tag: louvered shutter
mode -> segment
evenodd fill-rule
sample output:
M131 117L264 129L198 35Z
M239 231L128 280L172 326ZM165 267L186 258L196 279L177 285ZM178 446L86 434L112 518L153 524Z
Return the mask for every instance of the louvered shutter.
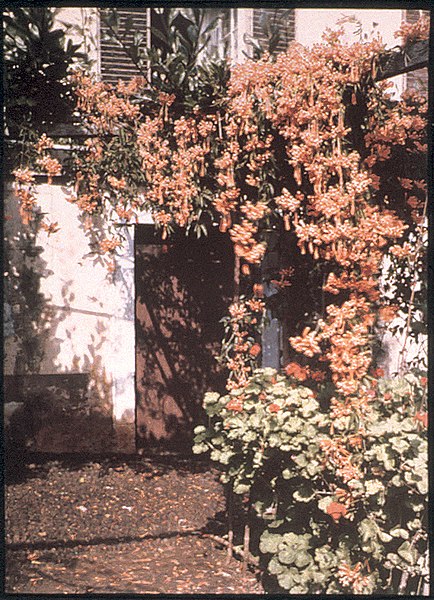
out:
M253 10L252 36L256 40L264 47L267 48L267 36L264 30L265 21L267 21L273 26L277 26L280 37L276 49L277 53L286 51L288 44L295 39L295 9L283 9L279 8L273 9L259 8Z
M104 19L104 15L108 15L109 9L100 9L100 70L102 80L111 83L116 83L119 79L124 80L130 80L133 76L143 75L122 47L122 44L117 42L110 37L110 39L105 39L110 33L110 28ZM143 34L144 38L142 45L146 46L146 40L149 39L148 30L150 23L150 8L142 8L126 9L116 8L119 20L118 36L127 47L131 47L136 32Z

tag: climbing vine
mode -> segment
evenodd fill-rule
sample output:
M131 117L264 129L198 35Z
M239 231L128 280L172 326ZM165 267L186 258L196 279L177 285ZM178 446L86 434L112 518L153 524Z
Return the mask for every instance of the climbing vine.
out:
M391 83L376 80L378 61L385 49L380 37L366 43L344 44L341 31L330 32L309 50L295 43L275 58L265 56L232 67L228 83L222 76L219 100L210 105L198 91L196 104L180 107L174 95L151 87L143 77L113 87L78 71L73 76L80 119L90 135L76 157L73 192L68 200L77 206L87 229L92 230L94 217L104 215L111 229L108 237L94 241L93 250L106 256L111 269L122 240L122 229L136 221L141 210L151 212L164 240L177 226L204 234L214 221L231 237L245 287L251 291L232 304L220 361L229 369L228 397L207 399L207 409L213 404L211 430L198 429L197 452L213 449L212 457L230 469L225 477L241 494L249 491L266 458L287 466L269 485L279 497L279 485L309 487L281 505L283 522L277 520L276 533L263 533L261 552L274 554L268 567L283 588L296 592L327 590L371 591L384 584L383 557L394 567L418 577L423 571L424 536L415 537L413 525L401 536L402 529L387 512L401 493L394 488L408 487L415 490L408 521L420 520L423 482L411 480L410 471L423 460L424 447L418 433L425 425L424 392L398 409L397 398L415 397L413 380L395 384L380 377L374 354L376 332L399 314L405 317L405 343L413 330L423 334L423 276L426 240L426 99L410 92L397 102L388 91ZM309 260L322 274L321 306L312 306L301 322L288 321L289 359L284 375L254 373L255 361L261 354L260 327L265 323L265 309L288 297L285 293L302 260ZM271 231L281 234L285 264L264 278L258 268L266 256ZM23 220L30 220L36 204L29 169L15 171ZM46 138L39 141L37 166L54 176L60 167L46 154L50 144ZM404 43L425 38L429 27L424 20L399 31ZM385 417L397 431L403 422L414 443L381 432L381 445L375 437ZM342 523L361 538L354 553L338 529ZM295 513L310 506L312 519L291 530ZM330 543L311 546L311 539L317 530ZM399 473L380 486L379 474L395 470ZM387 394L394 400L394 412L381 408ZM381 274L389 272L389 289L381 289ZM302 437L297 445L286 437L295 432ZM311 474L307 466L316 455L317 469ZM245 460L254 447L250 475ZM277 292L264 297L264 284ZM324 513L331 517L325 531ZM308 392L299 384L308 380ZM293 555L298 543L301 554ZM320 407L322 417L313 416Z

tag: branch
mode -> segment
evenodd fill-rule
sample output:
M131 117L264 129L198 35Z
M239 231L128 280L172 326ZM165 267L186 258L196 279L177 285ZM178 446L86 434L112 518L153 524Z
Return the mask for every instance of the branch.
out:
M393 49L379 56L377 60L377 67L378 71L375 80L379 81L426 67L428 66L429 56L429 40L422 40L408 44L405 48L397 47L400 49Z

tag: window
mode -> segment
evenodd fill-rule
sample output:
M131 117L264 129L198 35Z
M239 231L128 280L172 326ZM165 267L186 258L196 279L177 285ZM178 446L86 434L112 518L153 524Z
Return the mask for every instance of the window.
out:
M120 9L116 10L118 17L118 28L116 32L111 25L111 9L100 9L100 59L101 79L109 83L116 83L119 79L128 80L137 75L143 75L137 67L132 57L128 56L125 48L130 49L136 35L142 38L141 44L145 47L149 44L150 34L150 8ZM113 37L118 38L117 43Z
M289 43L295 39L295 10L278 8L274 9L258 8L260 9L253 9L252 38L260 44L264 49L274 53L286 51Z

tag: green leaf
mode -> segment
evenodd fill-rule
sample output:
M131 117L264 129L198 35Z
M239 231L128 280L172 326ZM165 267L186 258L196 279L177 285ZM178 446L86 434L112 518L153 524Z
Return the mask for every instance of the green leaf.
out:
M410 447L409 443L404 439L401 437L395 436L390 439L390 443L393 449L402 454Z
M307 466L308 462L307 458L302 454L299 454L293 458L294 462L300 467L304 467Z
M306 468L307 474L313 477L322 471L322 467L320 465L317 460L312 460L307 464Z
M264 553L270 553L274 554L278 551L278 547L282 540L282 536L278 534L271 533L266 530L261 536L260 541L260 551Z
M327 513L327 509L329 505L332 501L333 503L333 499L331 496L327 496L323 498L322 498L318 501L318 505L319 509L326 513Z
M313 562L313 558L312 557L308 552L302 551L297 554L295 560L295 564L298 568L302 568ZM279 554L279 558L280 560L280 556Z
M405 541L397 550L398 555L405 561L412 566L415 565L418 557L418 550L407 541Z
M291 571L287 571L277 576L278 577L278 581L280 586L289 591L294 584L294 580Z
M421 481L416 482L416 486L419 492L424 495L428 494L428 481L427 477L422 477Z
M285 468L282 472L282 478L288 480L295 477L296 476L294 473L294 472L287 468Z
M378 536L381 541L385 543L387 543L391 541L393 539L391 535L385 532L380 530L378 533Z
M198 454L203 453L209 450L209 448L207 444L201 443L199 444L195 444L192 449L192 450L194 454Z
M287 570L285 566L281 563L280 563L276 557L273 557L268 564L267 569L271 575L278 575L283 573Z
M361 536L362 541L366 542L372 539L376 539L378 535L379 528L376 522L368 518L363 519L358 526L358 530Z
M297 501L306 503L313 499L315 495L315 493L311 485L305 484L299 487L293 494L293 498Z
M374 495L381 491L384 491L385 487L383 483L379 480L375 479L373 480L369 480L365 481L365 491L368 496Z
M283 550L279 551L278 556L279 561L284 564L291 564L295 561L297 554L295 550L290 549L287 547Z
M241 483L234 485L233 492L238 495L246 494L250 489L250 485L246 484L242 484Z
M394 527L394 528L390 530L390 535L393 537L399 537L405 540L409 539L409 532L406 530L398 527Z

